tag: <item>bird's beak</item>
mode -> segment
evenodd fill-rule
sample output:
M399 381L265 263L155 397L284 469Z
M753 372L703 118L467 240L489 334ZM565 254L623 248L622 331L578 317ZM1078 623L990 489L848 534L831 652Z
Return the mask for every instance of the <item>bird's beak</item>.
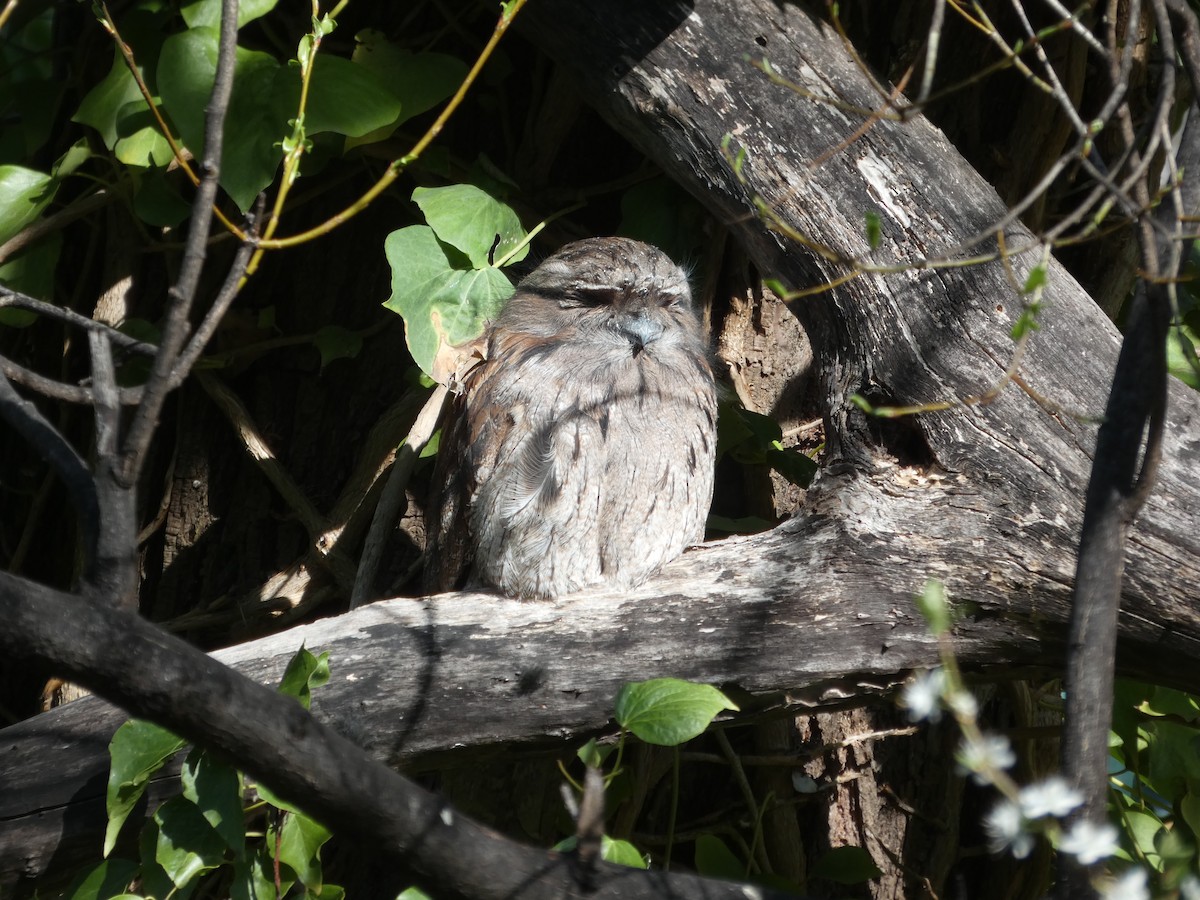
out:
M622 318L620 327L631 343L634 357L639 355L648 345L656 340L662 335L664 328L662 324L649 318L643 314L638 314Z

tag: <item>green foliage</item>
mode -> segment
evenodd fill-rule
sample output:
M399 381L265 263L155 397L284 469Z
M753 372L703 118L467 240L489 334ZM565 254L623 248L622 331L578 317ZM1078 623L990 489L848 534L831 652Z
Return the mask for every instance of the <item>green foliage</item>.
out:
M868 212L865 217L865 232L869 248L873 250L877 249L881 240L881 216L876 212Z
M167 730L146 721L130 720L118 729L109 746L111 764L106 796L108 823L104 845L104 856L108 855L113 848L122 825L143 794L150 778L172 756L185 745L185 741Z
M616 698L615 717L620 725L647 743L665 746L677 746L701 734L717 714L724 710L738 710L737 706L721 692L710 685L698 684L671 678L663 678L624 685Z
M50 136L58 109L63 86L53 75L54 12L46 9L37 12L23 23L10 22L0 42L0 88L6 104L6 119L20 121L21 127L0 128L0 164L25 160L45 144ZM0 201L0 211L5 207Z
M404 318L407 346L424 373L434 376L439 351L477 338L487 321L496 315L514 289L498 265L519 260L525 256L527 235L513 210L474 185L454 185L435 189L417 188L412 196L430 223L425 226L410 226L391 233L385 241L385 252L392 271L392 295L383 305Z
M141 884L139 897L187 897L195 890L206 873L222 870L229 883L233 900L252 900L275 896L275 872L277 866L284 891L299 883L307 899L336 900L344 894L339 887L324 883L320 852L332 833L291 804L279 800L261 784L256 791L269 810L246 806L244 778L238 771L199 748L192 748L180 770L181 793L161 804L143 824L139 840L140 861L108 859L82 876L70 896L72 900L113 897L136 880ZM150 779L186 742L168 731L145 721L133 720L120 727L110 746L111 763L108 794L109 823L103 852L107 858L129 813L141 798ZM278 691L309 707L311 692L329 679L328 653L315 656L302 647L290 661ZM247 815L254 809L267 820L266 833L251 841L246 830Z
M853 846L841 846L833 849L823 855L812 868L809 873L812 878L829 880L846 885L863 883L883 874L867 851L861 847Z
M386 139L405 121L430 109L450 96L467 75L468 67L461 60L445 54L429 52L415 53L390 43L380 31L365 28L356 35L357 45L352 57L353 62L376 76L379 81L392 89L400 103L400 109L394 120L364 135L347 139L347 148Z
M747 876L746 865L729 847L726 843L715 835L705 834L699 836L695 842L695 867L700 874L709 877L730 880L741 880Z
M132 896L125 893L125 888L137 876L139 866L130 860L110 859L103 862L79 876L65 894L66 900L115 900Z
M1194 389L1200 390L1200 359L1197 355L1197 348L1200 344L1200 241L1193 241L1190 246L1181 281L1176 292L1177 318L1168 335L1167 342L1168 369L1170 373Z
M660 176L631 187L621 197L622 220L618 228L619 234L647 242L660 248L676 261L684 264L702 258L704 253L706 212L690 195L669 178Z
M1195 750L1200 744L1200 698L1167 688L1119 679L1115 689L1111 762L1111 777L1115 788L1110 795L1110 808L1125 835L1126 857L1140 861L1156 872L1163 888L1172 890L1197 863L1197 848L1200 844L1200 757Z
M1046 283L1047 271L1043 264L1032 268L1029 273L1022 289L1022 294L1031 299L1027 300L1021 314L1011 330L1010 335L1014 341L1019 340L1028 334L1039 329L1039 318L1043 308L1041 293Z
M297 699L306 710L310 708L312 690L327 683L330 677L329 656L328 652L322 653L319 657L312 654L302 646L290 661L279 687L279 692Z
M770 417L748 410L739 402L724 399L719 405L719 423L717 453L719 459L727 454L742 465L767 465L792 483L807 488L817 472L817 463L798 449L785 447L782 442L783 435L780 425Z

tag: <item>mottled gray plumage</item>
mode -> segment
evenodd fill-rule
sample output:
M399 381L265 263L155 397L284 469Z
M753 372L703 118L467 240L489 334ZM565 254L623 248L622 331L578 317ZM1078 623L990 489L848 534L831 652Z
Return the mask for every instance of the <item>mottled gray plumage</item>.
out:
M434 493L428 511L427 589L451 590L467 581L523 598L553 598L594 585L636 586L701 538L712 492L716 437L716 397L706 346L684 273L664 253L646 244L623 238L596 238L569 244L528 275L486 334L487 359L468 375L451 424L444 429Z

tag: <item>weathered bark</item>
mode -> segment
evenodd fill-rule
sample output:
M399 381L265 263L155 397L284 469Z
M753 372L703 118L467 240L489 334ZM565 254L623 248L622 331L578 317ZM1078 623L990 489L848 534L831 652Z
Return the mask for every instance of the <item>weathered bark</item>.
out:
M1021 366L1024 381L1060 407L1052 413L1011 385L997 400L885 423L867 419L847 402L853 391L888 404L936 403L984 393L1001 379L1014 350L1009 334L1021 304L1000 262L967 267L862 276L822 296L793 303L812 340L826 395L831 463L794 520L768 534L725 541L690 554L650 585L624 596L586 595L549 606L466 595L381 604L228 652L257 677L269 680L300 643L333 653L335 680L318 694L314 711L380 759L417 767L445 763L451 749L561 743L605 727L616 688L626 681L666 674L721 684L758 696L749 706L831 707L890 686L910 668L936 663L936 649L910 599L928 577L942 578L966 612L955 630L955 648L965 665L1002 670L1061 668L1067 606L1095 426L1084 417L1101 413L1116 356L1117 334L1063 268L1051 263L1042 326ZM586 95L620 129L735 229L761 270L803 287L844 272L765 227L753 213L750 194L759 194L789 226L846 255L869 253L862 222L869 211L883 216L883 243L868 259L889 264L936 256L1004 216L1004 205L928 122L878 123L812 170L808 164L853 136L863 118L789 93L742 60L767 54L782 73L814 93L870 108L880 103L837 39L797 8L759 0L686 4L541 0L523 13L525 32L574 72ZM1200 496L1189 472L1200 452L1194 433L1200 403L1183 390L1172 393L1161 482L1134 529L1124 591L1119 666L1126 673L1192 690L1200 689L1200 617L1190 601L1200 570ZM0 875L44 871L57 824L17 848L7 835L26 837L39 809L45 822L81 811L103 765L102 748L116 719L91 701L0 732ZM91 748L72 764L79 775L55 794L39 765L65 738ZM741 185L720 148L726 132L748 153ZM1009 248L1026 245L1029 234L1014 225L1005 230ZM1018 281L1033 263L1017 257Z

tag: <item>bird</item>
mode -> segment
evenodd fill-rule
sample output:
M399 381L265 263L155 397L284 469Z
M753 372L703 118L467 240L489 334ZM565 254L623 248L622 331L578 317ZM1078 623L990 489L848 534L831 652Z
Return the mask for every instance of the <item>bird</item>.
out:
M717 396L709 349L684 271L657 247L625 237L596 237L567 244L527 275L484 334L485 360L465 375L440 444L432 494L426 510L427 544L424 586L430 593L476 587L527 600L553 600L597 585L628 590L643 583L688 546L702 542L713 489L716 442Z

